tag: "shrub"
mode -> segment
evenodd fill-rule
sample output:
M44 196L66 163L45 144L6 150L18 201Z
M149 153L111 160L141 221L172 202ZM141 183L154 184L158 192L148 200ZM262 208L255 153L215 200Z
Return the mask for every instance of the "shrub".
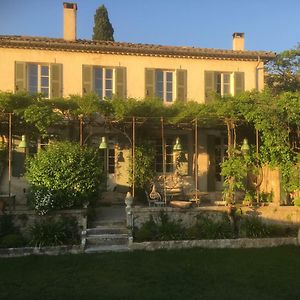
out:
M228 217L226 214L223 215L221 220L214 220L203 214L201 214L197 216L197 220L195 224L188 230L188 234L191 239L218 239L233 238L234 234L232 226Z
M58 142L47 147L45 151L41 151L34 157L27 160L26 169L27 167L26 176L31 186L29 198L29 202L38 213L43 215L52 210L81 206L85 202L96 196L101 182L104 181L103 171L101 158L96 149L81 147L77 144L66 142Z
M134 234L135 239L140 242L143 241L153 241L157 240L161 241L172 240L180 240L186 237L185 229L179 221L171 221L167 213L161 211L156 221L151 214L150 219L143 224L140 229L135 229Z
M75 244L79 243L78 224L74 218L63 218L63 219L56 221L52 219L43 220L37 224L37 222L30 228L31 238L30 244L37 247L50 246L54 246L66 244Z
M15 226L13 222L13 216L11 215L1 215L0 218L0 238L6 235L16 233L18 232L18 230Z
M26 241L21 234L9 234L4 236L3 236L0 241L0 248L13 248L22 247L26 245Z
M265 224L259 218L255 216L250 216L252 217L245 217L241 219L239 229L239 237L258 238L266 237L270 236L270 228Z
M293 200L294 206L300 206L300 198L296 198Z

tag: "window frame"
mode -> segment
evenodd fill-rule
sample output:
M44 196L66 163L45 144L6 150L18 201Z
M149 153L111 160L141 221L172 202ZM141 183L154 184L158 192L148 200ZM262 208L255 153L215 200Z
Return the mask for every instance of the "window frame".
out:
M155 96L161 99L162 99L163 102L169 104L174 102L175 90L175 72L174 70L166 69L155 69L155 80L154 84L155 86ZM162 74L162 91L160 91L160 95L159 96L157 87L158 85L157 76L160 71ZM168 83L169 83L171 82L172 87L171 92L168 88ZM172 77L171 81L169 80L168 79L168 75L171 75ZM171 94L171 100L168 100L168 94Z
M115 81L116 80L115 75L115 69L114 67L100 66L93 66L92 71L92 90L99 96L101 100L108 99L112 99L112 98L115 93L116 86ZM95 75L97 70L101 70L101 75L102 73L101 80L101 95L97 92L96 85L96 75ZM106 72L111 71L111 76L109 79ZM108 80L111 82L111 88L107 87ZM107 95L108 92L110 92L110 95Z

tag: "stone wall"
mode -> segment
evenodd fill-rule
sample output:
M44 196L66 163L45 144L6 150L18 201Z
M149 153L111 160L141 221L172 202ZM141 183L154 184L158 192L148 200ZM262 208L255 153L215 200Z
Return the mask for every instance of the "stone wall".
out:
M291 245L298 246L298 239L293 237L289 237L287 238L263 238L251 239L247 238L239 239L228 239L206 240L195 240L173 241L156 241L152 242L132 243L129 246L131 250L145 250L150 251L162 249L182 249L198 247L203 248L253 248L276 247L286 245Z
M132 215L134 226L139 227L148 220L151 214L155 218L157 218L161 211L168 213L170 218L174 220L181 220L182 224L187 227L191 226L196 220L196 216L202 213L204 213L213 218L221 218L223 214L228 211L228 207L224 206L207 206L205 207L200 207L184 209L179 208L163 207L132 207ZM241 208L244 215L255 215L260 217L264 222L269 223L279 223L283 225L300 225L300 207L290 206L282 206L268 205L270 206L257 207L259 208L243 207Z
M28 211L15 211L9 214L13 216L13 220L14 224L18 227L23 235L28 236L30 228L35 222L39 222L46 219L52 218L55 220L59 219L62 217L75 217L78 223L80 232L80 234L82 230L86 230L87 224L87 214L86 209L72 209L70 210L63 210L52 212L44 216L39 216L36 212L32 210Z

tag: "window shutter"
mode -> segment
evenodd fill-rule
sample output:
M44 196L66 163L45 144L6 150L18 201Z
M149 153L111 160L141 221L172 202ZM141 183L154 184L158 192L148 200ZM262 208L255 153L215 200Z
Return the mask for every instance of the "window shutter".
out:
M118 98L125 99L126 97L126 68L122 67L119 67L115 69L115 81L116 91L115 91Z
M244 82L244 72L235 72L234 75L234 82L235 88L234 86L235 96L240 94L245 91Z
M154 97L155 95L155 70L153 69L145 69L145 97Z
M213 99L212 93L215 91L215 72L211 71L205 71L205 102L208 103L212 101Z
M51 98L63 97L62 96L62 64L51 64Z
M187 72L188 71L179 69L176 71L177 79L177 100L184 101L188 100L187 99Z
M26 80L27 76L26 71L26 63L24 62L15 62L15 91L18 91L27 90L27 85Z
M88 65L83 65L82 68L82 95L89 93L91 93L93 90L93 83L92 85L93 76L92 71L93 73L93 67Z

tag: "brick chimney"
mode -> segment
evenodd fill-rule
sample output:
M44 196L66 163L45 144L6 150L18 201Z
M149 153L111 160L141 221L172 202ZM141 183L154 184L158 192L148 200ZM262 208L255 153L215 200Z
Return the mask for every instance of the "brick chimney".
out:
M245 50L244 47L244 33L240 33L237 32L233 33L233 50L243 51Z
M70 41L75 41L77 37L76 30L76 22L77 8L77 4L75 3L71 3L65 2L63 3L64 9L64 39Z

